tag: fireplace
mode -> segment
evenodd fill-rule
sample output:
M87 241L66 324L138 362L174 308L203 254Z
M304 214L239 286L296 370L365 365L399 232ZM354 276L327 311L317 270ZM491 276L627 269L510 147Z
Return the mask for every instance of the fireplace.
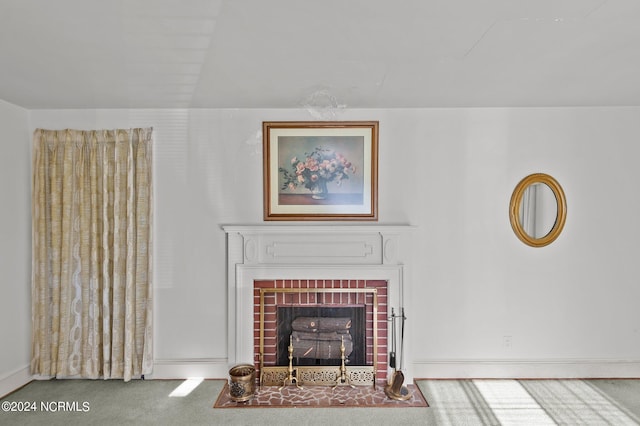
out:
M389 326L388 317L392 307L399 311L402 305L404 266L397 257L399 236L404 226L286 225L265 225L261 226L224 226L227 236L229 315L229 365L250 362L259 370L264 366L281 371L272 384L278 383L288 366L289 345L293 347L293 364L300 368L339 367L342 361L336 343L346 341L344 362L355 376L382 382L389 376L387 330ZM325 327L327 321L335 323L332 327ZM323 327L318 326L317 321L323 321Z

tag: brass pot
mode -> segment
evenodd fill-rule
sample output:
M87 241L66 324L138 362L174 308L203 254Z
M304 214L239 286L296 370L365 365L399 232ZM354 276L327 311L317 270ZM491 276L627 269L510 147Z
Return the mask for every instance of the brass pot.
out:
M256 370L254 366L249 364L241 364L233 367L229 370L230 379L229 388L230 396L231 400L238 402L242 402L250 400L254 396L255 390L255 384Z

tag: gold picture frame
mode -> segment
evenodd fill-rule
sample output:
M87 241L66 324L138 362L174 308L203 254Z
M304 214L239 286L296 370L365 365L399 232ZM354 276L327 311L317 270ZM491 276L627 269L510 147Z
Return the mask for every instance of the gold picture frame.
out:
M345 220L378 221L378 121L310 122L272 121L263 123L264 221L316 221Z

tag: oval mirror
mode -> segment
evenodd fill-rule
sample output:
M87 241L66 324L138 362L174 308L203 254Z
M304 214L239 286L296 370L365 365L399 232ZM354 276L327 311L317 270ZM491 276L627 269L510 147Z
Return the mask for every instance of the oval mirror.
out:
M548 245L556 239L562 230L566 219L566 202L563 190L554 178L546 174L538 173L527 176L521 180L514 190L510 204L510 219L513 230L520 240L526 244L535 247L540 247Z

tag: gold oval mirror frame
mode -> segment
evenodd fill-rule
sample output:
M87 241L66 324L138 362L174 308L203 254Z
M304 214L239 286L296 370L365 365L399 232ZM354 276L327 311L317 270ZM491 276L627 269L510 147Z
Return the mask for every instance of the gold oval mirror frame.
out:
M565 196L561 186L552 176L542 173L537 173L527 176L518 183L513 192L510 203L510 217L511 225L517 237L526 244L533 247L542 247L547 245L556 240L563 228L566 220L566 212L567 212ZM531 186L536 184L544 184L548 186L554 194L556 202L556 218L553 226L547 234L540 238L533 237L526 232L520 219L520 215L524 192Z

